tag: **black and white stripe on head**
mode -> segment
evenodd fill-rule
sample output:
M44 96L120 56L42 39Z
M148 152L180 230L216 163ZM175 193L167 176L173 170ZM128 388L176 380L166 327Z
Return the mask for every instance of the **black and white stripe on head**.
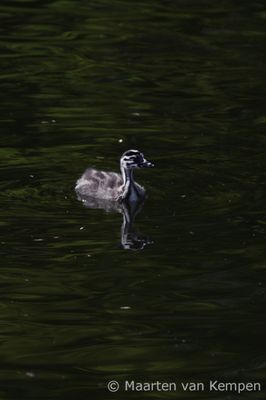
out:
M137 150L129 150L124 153L123 154L121 158L121 166L128 169L135 168L137 168L139 165L144 159L144 157L142 153Z
M129 150L124 153L123 154L120 161L121 167L128 169L145 167L149 167L153 166L153 164L147 161L144 157L143 153L137 150Z
M122 156L123 157L129 157L138 155L142 154L143 157L143 155L140 151L136 150L131 150L133 149L129 150L125 152L124 153Z

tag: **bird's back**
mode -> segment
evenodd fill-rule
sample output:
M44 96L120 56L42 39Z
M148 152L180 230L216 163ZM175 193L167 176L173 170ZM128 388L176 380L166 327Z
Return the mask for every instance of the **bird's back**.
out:
M76 190L79 194L93 197L98 198L110 200L114 200L120 195L122 190L123 180L121 174L110 172L100 171L92 168L88 168L77 182L76 185Z

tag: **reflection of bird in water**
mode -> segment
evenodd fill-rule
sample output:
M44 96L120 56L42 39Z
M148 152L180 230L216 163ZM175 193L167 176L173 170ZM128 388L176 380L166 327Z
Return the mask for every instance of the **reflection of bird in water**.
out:
M121 244L124 249L141 250L147 245L153 242L140 234L134 227L135 216L140 212L143 206L145 197L145 189L135 182L133 178L133 168L152 167L153 164L144 159L143 154L136 150L129 150L123 154L120 160L121 175L116 173L99 171L92 169L87 169L82 176L77 182L76 186L76 190L78 197L86 207L91 208L103 209L108 212L114 211L123 214L123 221L121 227Z
M121 244L123 249L128 250L141 250L148 245L154 243L150 239L140 234L134 227L134 223L136 215L140 213L142 209L144 202L140 202L138 203L133 203L129 204L123 203L122 206L123 221L121 227Z
M123 221L121 227L121 245L123 249L130 250L141 250L148 245L154 242L142 235L135 229L134 224L135 219L136 215L140 213L143 207L144 201L141 201L129 203L125 202L121 203L100 199L93 198L91 197L78 194L78 199L81 200L86 207L96 209L103 209L107 212L117 212L121 213L123 217Z
M110 172L100 171L89 167L83 174L76 184L76 190L79 195L116 202L137 202L145 197L145 189L133 180L133 169L138 168L153 167L153 164L145 159L143 154L137 150L128 150L121 156L120 163L121 174Z

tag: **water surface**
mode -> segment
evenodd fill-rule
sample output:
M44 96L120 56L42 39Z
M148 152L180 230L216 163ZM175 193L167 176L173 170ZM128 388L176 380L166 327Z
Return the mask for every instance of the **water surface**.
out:
M186 393L180 389L178 393L109 393L106 387L108 380L126 380L174 382L219 380L229 382L259 381L265 388L265 146L265 29L266 7L263 1L159 1L93 1L53 0L45 1L2 1L0 8L1 108L0 165L1 171L0 214L2 262L0 268L1 298L0 309L1 399L106 399L112 397L223 399L236 398L235 393ZM154 170L136 171L137 180L147 188L149 196L135 222L135 228L146 244L143 250L124 250L121 244L122 214L87 208L75 197L74 183L88 165L116 172L121 153L128 148L138 148L157 165ZM262 400L264 393L243 393L242 398Z

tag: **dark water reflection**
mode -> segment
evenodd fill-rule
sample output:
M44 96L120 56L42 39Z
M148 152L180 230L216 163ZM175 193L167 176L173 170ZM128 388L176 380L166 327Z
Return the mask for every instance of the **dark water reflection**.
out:
M142 250L148 245L153 242L147 238L137 231L135 225L135 221L136 217L141 211L146 200L135 202L123 202L123 203L102 199L94 198L90 196L77 194L78 199L87 207L91 209L101 209L107 212L117 212L122 215L121 232L121 247L125 250Z
M134 394L121 391L112 396L106 389L107 380L137 379L141 381L207 381L212 378L227 381L258 381L265 385L265 133L265 29L266 7L264 1L146 1L131 3L127 1L25 1L1 1L0 11L1 19L1 110L0 163L1 173L0 214L2 261L0 271L1 278L0 329L1 378L0 397L4 399L43 399L132 398ZM148 189L149 197L135 221L136 227L151 243L141 251L124 251L120 246L122 214L84 207L76 198L73 184L88 165L117 171L120 154L127 148L139 148L156 163L156 169L138 173L138 180ZM177 393L139 393L135 397L160 398L235 399L235 393L185 393L181 390ZM264 399L264 393L243 393L242 398Z

